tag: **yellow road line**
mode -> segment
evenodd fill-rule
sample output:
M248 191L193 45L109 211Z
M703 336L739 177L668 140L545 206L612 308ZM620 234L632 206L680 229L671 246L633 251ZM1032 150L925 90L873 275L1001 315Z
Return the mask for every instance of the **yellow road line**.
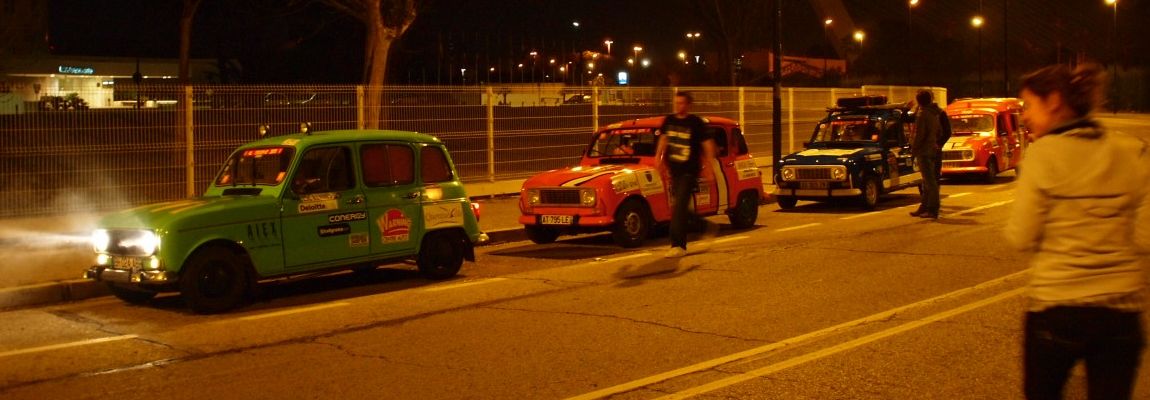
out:
M778 229L774 232L786 232L798 230L815 227L823 225L822 223L812 223L808 224L802 225L786 228Z
M25 354L35 353L61 349L108 342L127 340L139 337L134 335L124 335L100 338L79 341L52 345L0 352L0 358Z
M998 295L955 308L869 335L787 360L761 368L746 372L689 389L657 398L661 400L683 399L720 389L768 375L779 371L823 358L912 330L922 327L926 325L1005 300L1023 293L1026 288L1017 288Z
M1011 279L1025 276L1028 271L1021 271L972 286L920 301L895 308L872 315L766 345L665 372L585 394L569 398L569 400L586 400L603 398L637 389L682 376L695 373L763 354L789 346L793 346L861 325L885 320L905 311L963 295L991 286L1002 284Z

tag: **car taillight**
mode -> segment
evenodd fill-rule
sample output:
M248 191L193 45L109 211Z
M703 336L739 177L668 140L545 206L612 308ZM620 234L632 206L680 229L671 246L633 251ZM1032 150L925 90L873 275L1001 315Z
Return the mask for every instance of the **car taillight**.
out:
M480 204L472 201L471 205L472 209L477 221L480 219Z

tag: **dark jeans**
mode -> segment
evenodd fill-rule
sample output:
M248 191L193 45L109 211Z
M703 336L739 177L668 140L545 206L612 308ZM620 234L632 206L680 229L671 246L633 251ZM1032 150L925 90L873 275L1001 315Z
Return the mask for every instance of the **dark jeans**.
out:
M698 175L693 173L684 173L682 174L675 174L672 178L671 194L672 198L671 210L672 212L670 230L670 234L673 247L680 247L686 250L688 227L690 222L693 217L690 206L697 185Z
M919 164L919 169L923 179L920 210L925 212L938 213L940 209L939 164L935 155L927 155L929 156L917 157Z
M1025 393L1027 398L1032 400L1061 399L1064 385L1073 366L1081 359L1085 362L1089 400L1130 399L1144 343L1141 318L1141 313L1125 312L1096 307L1057 307L1040 312L1027 313L1025 322L1024 355Z

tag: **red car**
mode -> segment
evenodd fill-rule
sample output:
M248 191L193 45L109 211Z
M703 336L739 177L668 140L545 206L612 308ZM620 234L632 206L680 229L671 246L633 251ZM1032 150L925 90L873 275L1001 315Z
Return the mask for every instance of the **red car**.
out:
M953 135L943 148L942 177L964 176L978 176L987 182L993 182L1000 172L1016 168L1021 160L1027 138L1026 133L1020 122L1022 107L1022 100L1015 98L989 98L985 99L965 99L956 101L947 106L946 111L950 119Z
M665 117L652 117L611 124L594 133L579 165L541 173L526 181L521 190L520 202L521 216L519 220L531 240L540 244L554 242L560 235L611 231L616 244L626 247L638 247L651 233L655 225L670 222L668 177L657 171L655 157L657 133ZM699 216L727 214L733 226L740 228L752 227L756 221L763 187L760 171L750 153L741 130L736 122L725 118L704 118L716 144L716 179L700 187L693 200L693 208Z

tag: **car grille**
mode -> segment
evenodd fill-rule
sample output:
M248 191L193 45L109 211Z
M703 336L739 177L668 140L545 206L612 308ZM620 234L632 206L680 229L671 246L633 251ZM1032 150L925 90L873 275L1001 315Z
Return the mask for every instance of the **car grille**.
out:
M964 156L964 150L949 150L943 152L942 159L945 161L961 161L968 160Z
M568 205L577 205L581 204L580 189L545 189L540 191L540 203L543 204Z
M952 168L961 168L965 167L964 163L962 162L943 162L942 165L943 168L951 169Z
M795 170L796 180L832 180L832 168L799 168Z

